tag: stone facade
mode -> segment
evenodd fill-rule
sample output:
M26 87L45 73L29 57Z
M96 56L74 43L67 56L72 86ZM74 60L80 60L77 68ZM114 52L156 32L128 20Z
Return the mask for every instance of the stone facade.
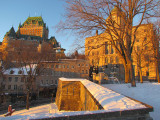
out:
M43 62L43 63L45 67L45 68L49 68L53 69L56 73L56 74L60 74L60 76L70 78L84 78L88 79L89 75L89 69L90 67L89 62L88 60L76 59L60 59L57 61L49 61Z
M124 79L124 76L120 73L117 71L124 71L122 60L118 54L116 50L111 43L110 40L109 34L106 32L103 33L98 35L98 31L97 34L94 36L86 38L85 43L85 53L86 59L87 57L90 62L91 66L96 66L105 68L104 69L104 70L108 75L109 76L111 72L116 72L120 79ZM153 45L154 39L153 25L151 24L143 24L137 29L136 36L136 41L135 41L132 55L133 63L135 71L135 76L137 76L138 78L139 72L138 66L140 66L142 71L142 75L145 81L146 80L155 80L156 78L156 64L153 55L154 54L153 47L158 47ZM118 25L120 21L120 19L119 14L123 14L121 13L116 13L116 9L114 9L111 13L113 18L114 18L117 23ZM111 67L113 65L122 66L119 70L115 71L111 70ZM108 69L110 66L110 69L105 70L107 65ZM118 47L118 42L116 42L115 43ZM121 20L122 26L123 24L123 20ZM157 44L155 45L158 45L158 41ZM108 17L107 21L109 19ZM132 28L135 29L135 28L136 27Z
M89 75L89 62L85 60L75 59L61 59L58 61L49 61L43 62L44 67L41 73L36 77L36 81L33 88L35 89L32 91L36 93L42 91L46 88L47 88L51 89L56 87L58 84L58 80L60 77L73 78L84 78L88 79ZM5 93L19 94L23 94L26 93L26 84L25 80L27 80L28 76L27 74L23 74L20 72L20 68L11 68L6 70L5 71L3 77L1 77L1 79L0 83L2 83L2 85L0 85L1 86L3 87Z

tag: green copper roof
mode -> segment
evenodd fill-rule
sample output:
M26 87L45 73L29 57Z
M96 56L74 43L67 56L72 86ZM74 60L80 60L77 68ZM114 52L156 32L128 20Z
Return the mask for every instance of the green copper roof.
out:
M24 23L30 24L33 23L31 24L36 24L38 20L39 27L40 26L45 26L45 24L41 16L37 17L28 17L26 21L25 21L22 26L24 25Z
M10 31L6 33L5 36L14 37L15 39L16 35L14 28L13 27L9 30Z
M59 45L55 37L53 35L49 40L49 44L50 42L53 46L54 47L59 47Z

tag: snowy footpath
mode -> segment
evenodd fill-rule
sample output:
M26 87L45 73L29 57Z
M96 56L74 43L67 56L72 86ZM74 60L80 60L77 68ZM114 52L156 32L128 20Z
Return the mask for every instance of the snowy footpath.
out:
M0 115L0 120L12 120L10 119L15 120L23 120L33 118L37 116L43 116L45 114L49 114L51 111L52 108L52 113L55 111L55 112L58 111L58 110L55 104L53 103L49 104L48 104L35 107L31 108L28 110L24 109L24 110L15 111L12 115L10 118L10 116L8 117L4 117L4 113L3 115ZM54 107L51 108L51 106L52 106Z
M160 84L156 83L138 83L136 84L137 86L132 88L130 84L105 84L101 85L103 86L117 92L129 97L133 98L137 100L152 106L154 109L154 111L149 113L151 114L150 115L153 119L154 120L160 120Z

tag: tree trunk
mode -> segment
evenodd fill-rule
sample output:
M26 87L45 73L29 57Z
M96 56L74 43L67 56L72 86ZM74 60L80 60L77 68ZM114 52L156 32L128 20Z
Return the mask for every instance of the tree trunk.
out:
M140 77L139 75L140 78L140 82L143 83L142 72L141 68L139 68L139 73Z
M132 60L130 59L127 60L129 71L129 78L131 82L131 86L134 87L136 87L135 77L134 70L132 62ZM130 56L130 58L131 58L131 57Z
M158 83L160 83L159 72L158 61L157 59L156 65L157 63L156 68L156 75Z
M29 110L29 89L27 92L27 96L26 105L26 109Z
M129 69L127 65L124 65L125 71L125 83L129 83L130 82L129 77Z

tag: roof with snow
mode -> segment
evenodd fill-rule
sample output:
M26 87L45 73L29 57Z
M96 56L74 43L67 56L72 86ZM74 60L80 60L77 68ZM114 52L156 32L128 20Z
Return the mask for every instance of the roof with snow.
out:
M29 67L29 65L25 67L24 65L24 67L16 68L11 68L4 71L4 75L28 75L28 72L32 70L32 72L37 72L35 70L37 65L35 64L31 65Z

